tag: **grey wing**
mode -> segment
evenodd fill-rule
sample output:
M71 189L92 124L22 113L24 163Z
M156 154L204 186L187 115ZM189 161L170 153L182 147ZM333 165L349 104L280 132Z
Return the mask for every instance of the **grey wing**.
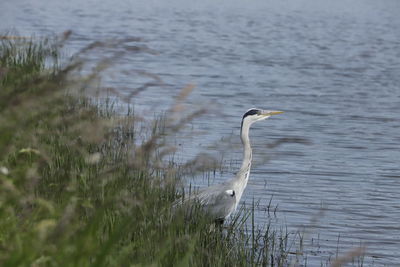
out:
M195 197L203 208L206 213L207 213L215 219L224 219L230 215L234 211L236 202L236 195L234 190L230 189L226 190L217 188L207 188L203 191L200 191Z

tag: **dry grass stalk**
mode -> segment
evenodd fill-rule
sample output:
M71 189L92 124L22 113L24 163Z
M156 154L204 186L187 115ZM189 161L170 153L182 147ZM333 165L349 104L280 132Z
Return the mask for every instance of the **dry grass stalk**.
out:
M360 247L351 250L347 253L344 255L337 258L332 262L331 267L341 267L350 262L354 260L355 258L363 256L365 253L366 248L364 247Z

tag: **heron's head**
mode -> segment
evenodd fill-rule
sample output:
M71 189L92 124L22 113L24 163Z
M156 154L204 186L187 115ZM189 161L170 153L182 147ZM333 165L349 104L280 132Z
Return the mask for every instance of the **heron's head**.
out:
M283 111L271 110L264 110L253 108L251 109L249 109L243 116L243 118L242 123L247 122L250 124L254 123L254 122L266 119L273 115L279 114L283 113Z

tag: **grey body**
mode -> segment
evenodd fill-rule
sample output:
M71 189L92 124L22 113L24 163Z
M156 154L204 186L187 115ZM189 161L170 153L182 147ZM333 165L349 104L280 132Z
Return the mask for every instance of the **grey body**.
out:
M283 113L280 111L275 111L254 109L250 109L243 116L240 136L244 147L243 154L243 159L241 167L237 174L231 179L223 183L214 185L200 190L196 193L190 195L181 200L175 202L174 206L181 204L189 204L198 203L204 211L216 221L223 222L230 214L236 210L244 190L247 184L250 172L252 156L252 151L249 138L249 131L251 124L257 121L265 119L272 115Z

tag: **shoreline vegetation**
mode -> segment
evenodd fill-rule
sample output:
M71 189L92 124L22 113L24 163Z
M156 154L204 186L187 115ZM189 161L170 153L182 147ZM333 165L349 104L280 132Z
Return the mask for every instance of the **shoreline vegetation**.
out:
M166 143L166 136L171 136L204 111L198 110L179 119L175 118L192 87L184 88L174 104L162 119L155 119L148 130L137 126L141 119L129 109L124 116L116 113L110 100L102 103L81 94L89 83L97 77L104 66L99 66L90 74L78 74L83 62L76 58L63 66L59 62L60 50L69 33L56 40L20 38L3 36L0 41L0 266L9 266L307 266L307 258L303 254L302 245L290 243L287 232L274 230L268 225L263 229L258 229L254 222L254 209L242 209L221 229L210 224L206 215L199 213L187 222L184 211L175 212L171 210L172 203L181 196L184 176L190 166L182 166L168 159L174 150ZM94 45L83 48L83 52L93 49ZM138 137L143 135L144 130L147 136L143 141Z

